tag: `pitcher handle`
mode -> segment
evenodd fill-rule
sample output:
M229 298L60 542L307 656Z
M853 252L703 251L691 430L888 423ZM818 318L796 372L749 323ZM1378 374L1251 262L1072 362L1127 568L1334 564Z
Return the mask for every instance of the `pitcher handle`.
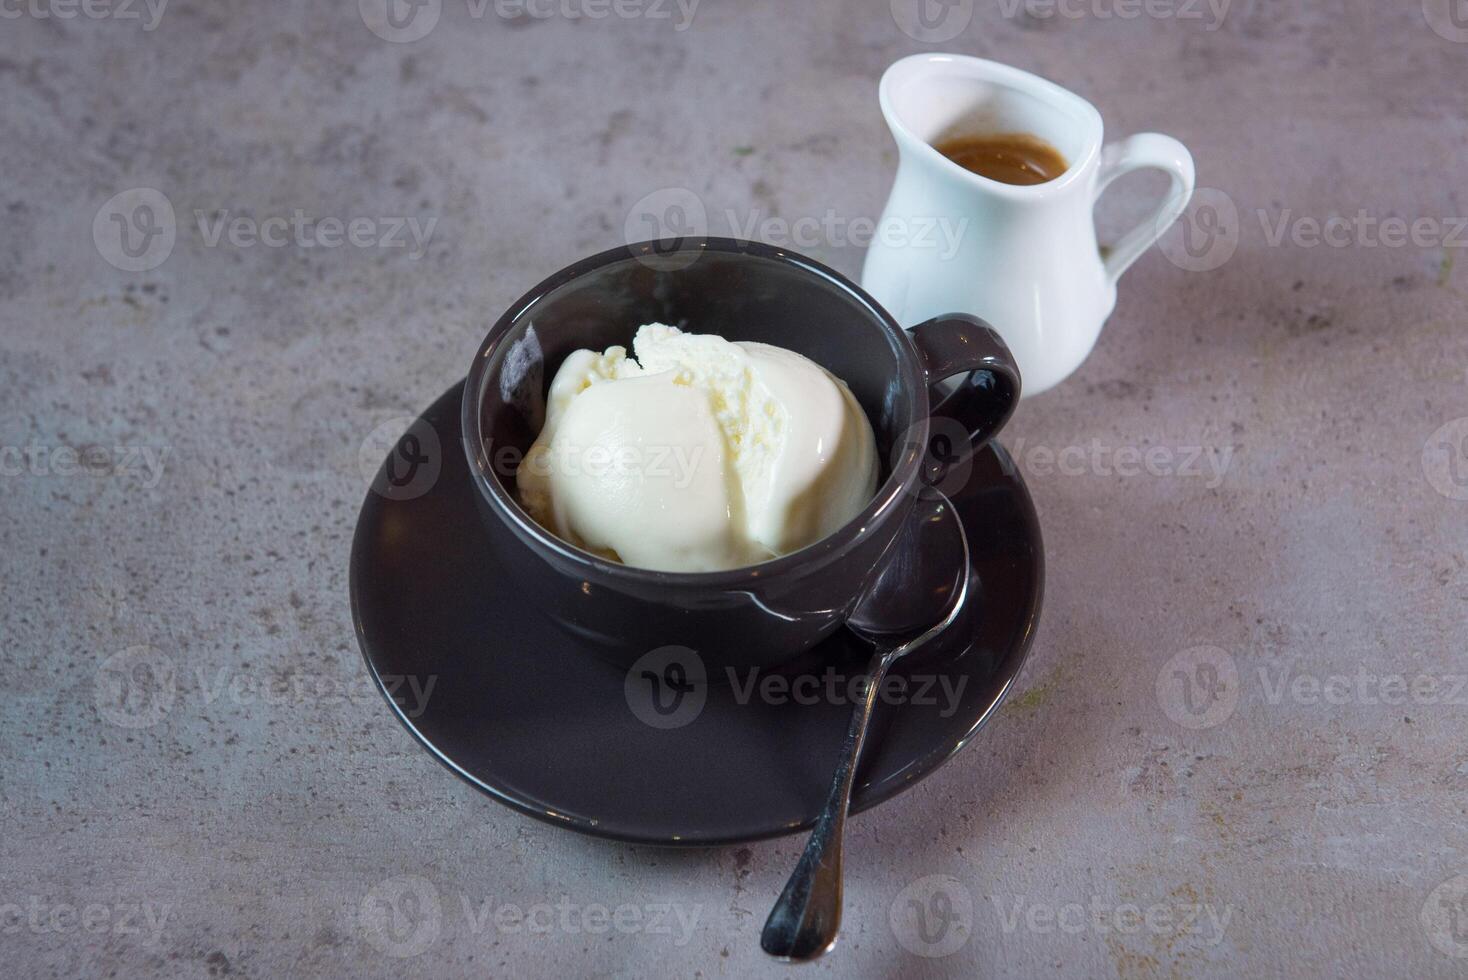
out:
M1103 147L1095 194L1096 200L1115 179L1134 170L1149 168L1161 170L1170 176L1171 186L1165 198L1144 220L1115 243L1104 261L1105 274L1113 285L1136 260L1160 238L1185 209L1194 189L1195 171L1193 159L1186 147L1174 138L1156 133L1141 133Z

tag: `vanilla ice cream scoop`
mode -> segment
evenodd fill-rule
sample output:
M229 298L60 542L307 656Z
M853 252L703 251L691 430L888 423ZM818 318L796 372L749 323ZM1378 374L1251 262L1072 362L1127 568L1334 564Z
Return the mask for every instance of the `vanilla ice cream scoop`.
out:
M868 419L845 384L808 358L776 346L687 333L663 324L648 324L636 331L633 360L622 347L575 351L564 362L549 387L545 425L516 473L521 502L541 525L573 544L634 566L681 572L715 571L758 563L815 543L855 516L875 494L878 471L874 436Z

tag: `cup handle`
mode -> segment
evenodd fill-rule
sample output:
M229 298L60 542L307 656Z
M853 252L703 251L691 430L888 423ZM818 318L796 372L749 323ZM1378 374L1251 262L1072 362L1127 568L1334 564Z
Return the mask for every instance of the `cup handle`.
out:
M1194 190L1195 170L1191 154L1183 144L1171 137L1155 133L1141 133L1103 147L1095 194L1096 200L1114 180L1131 171L1147 168L1162 170L1171 177L1171 186L1166 197L1140 224L1124 235L1113 245L1104 261L1105 275L1113 285L1138 257L1154 244L1183 212Z
M1019 401L1022 382L1018 366L1000 334L982 319L968 314L955 313L935 317L912 328L910 334L922 357L930 398L938 399L930 412L930 419L951 419L968 434L968 445L956 448L933 445L946 435L930 426L929 444L925 453L924 477L929 484L936 483L951 466L968 462L1007 422ZM967 375L952 392L942 397L937 385L943 380L960 375Z

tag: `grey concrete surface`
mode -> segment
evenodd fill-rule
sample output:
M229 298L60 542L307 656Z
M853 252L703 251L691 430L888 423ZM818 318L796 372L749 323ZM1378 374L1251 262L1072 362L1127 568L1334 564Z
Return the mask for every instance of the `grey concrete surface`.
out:
M797 839L691 854L606 844L539 825L474 794L421 752L361 680L347 601L346 555L364 485L358 454L374 427L420 409L460 376L486 326L526 287L573 259L620 242L637 201L665 187L695 190L716 233L752 217L876 218L895 158L874 100L880 70L902 54L945 49L990 56L1047 75L1095 101L1112 136L1154 128L1190 145L1213 207L1148 255L1129 274L1100 345L1076 377L1022 407L1005 437L1031 484L1045 530L1050 579L1043 622L1018 692L973 746L915 790L854 821L845 941L807 974L827 976L1462 976L1468 973L1464 614L1468 606L1468 333L1464 332L1468 37L1445 2L1324 3L966 0L935 11L922 41L909 2L703 3L430 3L426 37L392 42L371 2L72 6L63 0L0 3L0 639L0 972L13 976L774 976L800 973L761 958L757 931L799 848ZM1099 210L1108 233L1142 212L1159 185L1140 177L1117 186ZM359 218L356 244L311 248L278 234L299 208L310 236ZM856 276L862 245L832 233L796 247ZM912 897L951 926L919 934L905 918ZM219 229L222 216L272 235L272 245ZM653 905L679 914L651 929ZM130 224L131 258L112 215Z

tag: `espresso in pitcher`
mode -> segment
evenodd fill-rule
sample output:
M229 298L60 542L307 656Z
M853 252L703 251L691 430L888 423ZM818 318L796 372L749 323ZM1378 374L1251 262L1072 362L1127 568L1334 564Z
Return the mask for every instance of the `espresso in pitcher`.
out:
M1045 140L1027 133L994 134L963 136L946 139L934 144L935 149L949 159L968 170L996 181L1017 185L1031 185L1043 183L1061 176L1068 168L1068 163L1057 149Z

